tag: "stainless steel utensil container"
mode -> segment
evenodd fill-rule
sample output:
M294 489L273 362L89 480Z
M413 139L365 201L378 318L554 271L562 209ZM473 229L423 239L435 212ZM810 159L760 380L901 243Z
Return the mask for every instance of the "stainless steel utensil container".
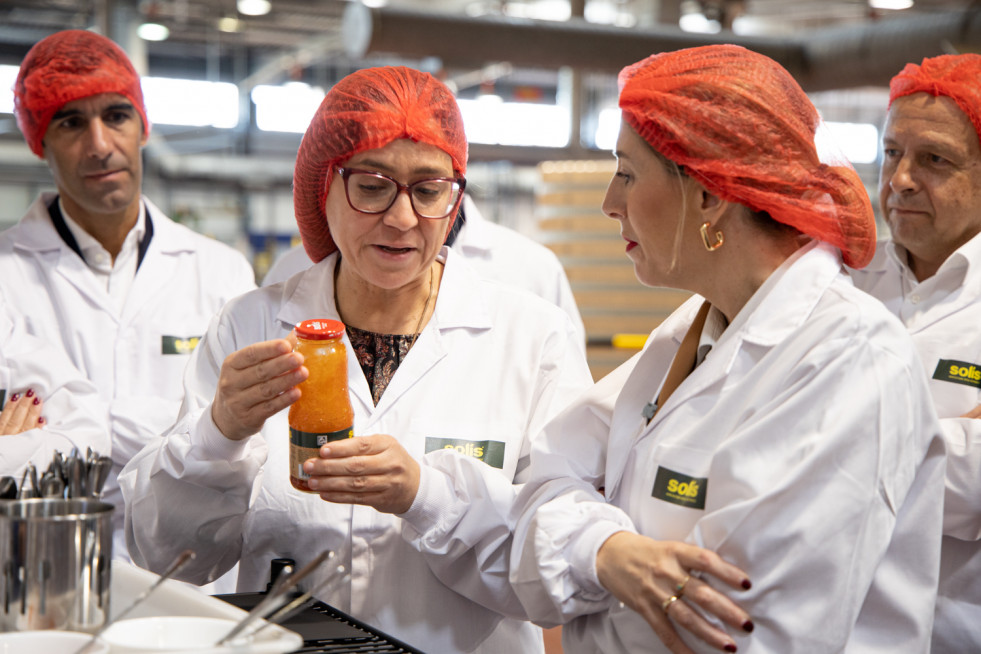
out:
M112 520L113 505L93 499L36 498L0 501L0 631L55 629L91 632L100 627L109 614L110 590L110 567L112 556Z

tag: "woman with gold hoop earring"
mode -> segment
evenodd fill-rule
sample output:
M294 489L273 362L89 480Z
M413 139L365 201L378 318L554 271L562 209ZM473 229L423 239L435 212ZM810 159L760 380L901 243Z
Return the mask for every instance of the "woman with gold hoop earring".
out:
M518 501L509 575L529 617L543 624L562 624L565 654L717 651L771 654L929 650L933 598L936 591L944 485L941 434L911 341L902 325L876 301L855 289L842 265L863 267L873 255L876 222L860 176L825 147L818 113L792 77L772 59L737 46L715 45L657 54L622 70L619 80L622 123L615 153L618 165L603 204L604 213L616 220L637 278L646 285L687 290L695 295L654 330L642 351L602 381L546 427Z
M198 555L184 579L199 583L240 561L239 590L264 589L271 559L287 556L301 566L325 548L333 549L335 566L311 582L318 598L425 652L542 652L542 631L494 600L510 597L507 577L487 577L464 538L447 551L434 541L413 542L406 536L464 515L472 501L456 489L485 483L496 488L500 500L482 497L488 517L508 508L514 481L522 481L537 429L589 385L591 377L573 325L564 312L542 298L481 279L458 254L442 245L458 211L465 185L467 142L458 105L447 87L430 75L399 66L356 71L331 87L302 140L294 174L294 208L305 248L315 265L285 281L236 298L216 317L188 366L183 414L173 432L136 456L121 478L131 505L130 535L136 562L158 570L180 549L192 547ZM317 494L297 493L289 483L287 408L308 372L286 338L295 323L315 317L344 322L355 437L327 444L302 466Z

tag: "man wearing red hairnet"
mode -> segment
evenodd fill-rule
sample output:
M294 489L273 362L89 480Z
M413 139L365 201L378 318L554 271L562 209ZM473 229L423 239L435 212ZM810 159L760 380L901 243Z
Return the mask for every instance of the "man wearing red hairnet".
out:
M47 37L32 48L23 61L14 87L15 113L30 150L48 163L58 193L42 193L17 225L0 234L0 284L9 302L26 315L29 329L47 341L64 349L76 367L96 385L112 438L113 469L106 486L105 500L116 505L114 557L129 558L122 535L123 505L115 477L131 456L175 421L182 395L181 376L189 355L214 313L229 299L254 287L252 268L239 252L173 222L141 194L142 173L141 150L150 133L139 78L126 54L109 39L88 31L68 30Z
M929 379L929 387L943 427L948 449L940 578L932 646L933 654L981 652L981 473L981 352L981 161L981 54L939 56L906 66L891 82L889 110L883 133L883 160L879 183L880 206L891 231L891 241L880 243L874 260L865 270L852 272L857 285L878 298L905 323L912 336Z

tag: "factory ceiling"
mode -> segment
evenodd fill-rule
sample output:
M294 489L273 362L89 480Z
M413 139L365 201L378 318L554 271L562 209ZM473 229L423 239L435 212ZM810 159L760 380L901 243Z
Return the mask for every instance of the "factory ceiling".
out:
M120 41L146 73L234 82L245 92L256 85L297 79L325 86L356 67L376 63L405 63L442 72L463 96L491 78L499 83L552 85L559 68L611 77L622 67L651 53L706 43L736 42L772 56L786 66L808 91L883 85L906 62L942 53L981 50L981 2L968 0L916 0L909 9L875 9L870 4L886 0L555 0L498 1L484 0L391 0L376 8L342 0L270 0L270 12L259 17L239 13L235 0L0 0L0 64L17 64L33 43L61 28L94 28ZM136 38L135 27L147 20L168 27L169 38L154 43ZM249 154L263 149L252 136L235 135L235 152ZM501 153L474 149L471 155L491 159ZM286 139L281 152L295 153L296 140ZM713 33L684 31L681 25L719 30ZM196 147L207 149L207 139L196 134ZM527 151L528 162L550 153Z

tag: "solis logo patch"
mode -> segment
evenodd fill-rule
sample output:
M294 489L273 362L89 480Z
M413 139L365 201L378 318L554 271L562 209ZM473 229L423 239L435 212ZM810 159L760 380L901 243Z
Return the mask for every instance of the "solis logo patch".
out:
M478 459L491 466L499 469L503 469L505 447L505 442L493 441L472 441L456 439L426 437L425 453L443 449L452 449L464 455Z
M185 354L190 354L196 347L201 338L200 336L185 337L167 336L162 336L162 355Z
M981 364L976 364L953 360L947 360L941 359L938 363L937 367L933 375L933 379L966 385L981 389Z
M657 499L694 509L704 509L708 478L696 478L659 466L657 472L652 494Z

